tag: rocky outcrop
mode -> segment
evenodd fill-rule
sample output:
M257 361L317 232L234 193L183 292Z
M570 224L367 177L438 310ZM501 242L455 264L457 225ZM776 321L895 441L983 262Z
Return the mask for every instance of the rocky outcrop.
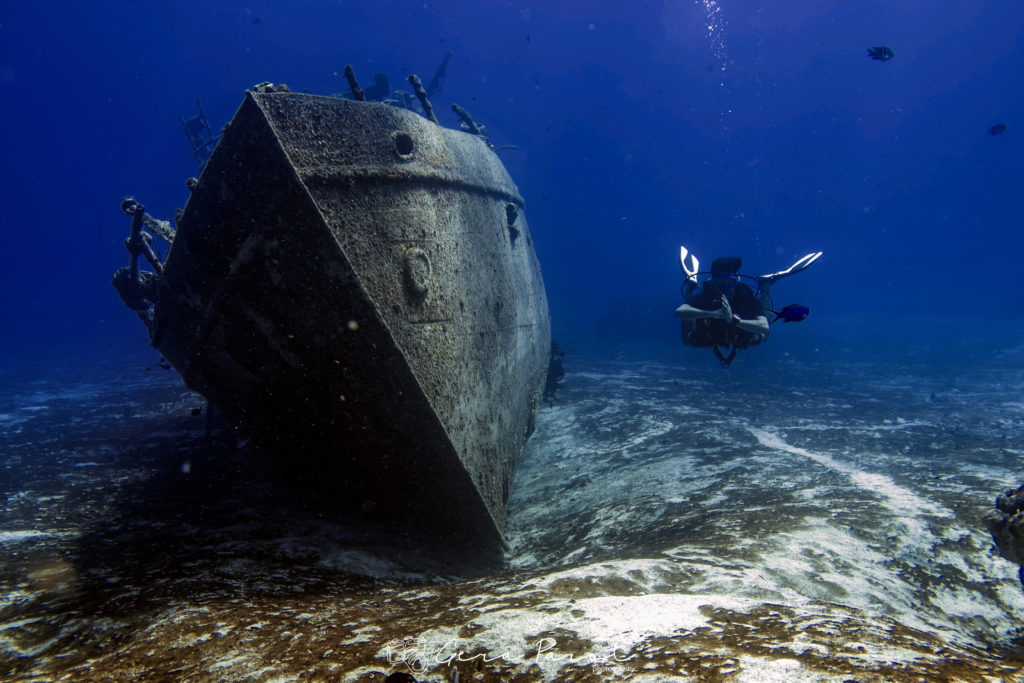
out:
M987 519L990 531L998 548L1003 556L1021 566L1020 575L1022 585L1024 585L1024 484L1016 489L1010 490L998 496L996 500L996 511L990 514Z

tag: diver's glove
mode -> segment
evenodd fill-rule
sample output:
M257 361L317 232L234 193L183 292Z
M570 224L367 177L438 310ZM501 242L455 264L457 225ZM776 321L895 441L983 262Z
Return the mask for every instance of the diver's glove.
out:
M734 315L727 297L723 296L721 298L722 304L719 313L719 317L729 323L735 322Z

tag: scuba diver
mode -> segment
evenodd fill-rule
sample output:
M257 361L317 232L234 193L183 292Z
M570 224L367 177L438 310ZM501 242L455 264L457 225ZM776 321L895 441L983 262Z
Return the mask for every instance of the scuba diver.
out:
M422 106L414 94L400 90L392 90L386 74L378 72L374 74L374 84L362 89L362 98L368 101L380 102L423 114ZM445 78L448 63L453 54L450 50L444 56L425 89L428 98L441 89ZM335 95L360 99L351 88L347 94Z
M805 255L786 270L754 278L739 273L743 261L738 257L722 257L713 261L709 277L702 284L698 283L699 268L698 258L681 246L680 263L686 278L682 286L682 293L686 303L675 310L675 315L682 319L682 338L686 345L701 348L711 347L724 368L729 368L739 351L765 342L770 334L770 325L781 320L785 322L800 322L810 314L807 307L795 304L788 305L780 311L774 311L770 291L772 285L779 280L804 270L821 256L823 252L816 252ZM741 278L752 280L757 289L742 281ZM769 322L768 313L776 316Z
M391 88L386 74L380 73L374 73L374 84L363 89L365 99L369 101L383 101L391 94Z

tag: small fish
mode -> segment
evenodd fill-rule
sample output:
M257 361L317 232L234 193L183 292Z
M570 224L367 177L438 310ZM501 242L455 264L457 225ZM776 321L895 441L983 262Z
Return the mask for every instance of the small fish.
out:
M781 320L786 323L793 322L800 322L807 318L810 312L808 307L796 304L791 304L786 306L780 311L770 311L777 316L770 322L773 323Z
M988 131L988 135L1001 135L1007 131L1008 127L1005 123L998 123L990 128Z
M892 48L883 44L882 46L869 47L867 51L869 57L875 60L883 61L887 61L893 58L895 54Z

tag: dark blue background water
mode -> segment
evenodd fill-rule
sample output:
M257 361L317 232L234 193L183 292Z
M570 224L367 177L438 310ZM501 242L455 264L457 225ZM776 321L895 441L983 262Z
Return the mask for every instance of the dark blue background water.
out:
M185 178L197 173L177 116L194 114L198 95L215 129L228 121L249 86L267 80L323 94L344 92L343 66L350 62L365 84L380 70L398 87L410 71L428 79L446 51L454 52L442 93L433 97L444 125L458 126L447 105L458 101L485 124L495 144L519 146L501 154L524 197L550 300L555 334L570 345L678 344L678 246L684 243L707 263L720 253L740 254L750 274L779 270L810 250L826 252L818 265L776 288L778 305L801 301L814 310L806 323L776 330L771 344L755 353L811 353L815 344L872 344L938 317L944 334L956 339L966 331L1004 341L1024 312L1019 286L1024 135L1024 4L981 0L761 2L646 1L549 3L409 2L370 0L362 2L273 2L5 3L0 6L0 185L3 189L0 266L4 324L0 347L6 361L61 352L120 355L146 348L145 331L108 284L114 270L128 261L122 243L130 222L118 209L122 196L136 195L155 216L169 219L186 200ZM867 46L891 44L897 56L887 63L867 59ZM1010 126L1000 137L985 132L999 121Z

